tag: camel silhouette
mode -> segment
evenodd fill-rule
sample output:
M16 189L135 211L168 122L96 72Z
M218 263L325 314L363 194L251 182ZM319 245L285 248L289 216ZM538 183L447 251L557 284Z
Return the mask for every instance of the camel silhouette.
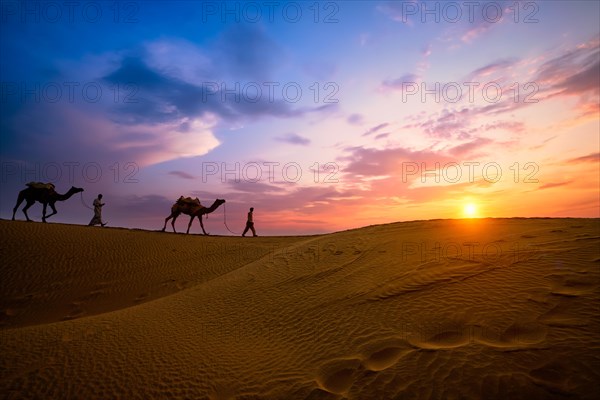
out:
M41 184L32 182L27 184L27 188L20 191L18 197L17 202L13 210L12 220L15 220L15 216L16 212L23 201L26 201L26 205L22 210L28 221L32 221L28 216L27 211L36 201L41 203L43 207L42 221L45 223L46 219L58 213L55 207L56 201L64 201L70 198L74 194L84 191L84 189L72 186L66 194L60 194L55 191L53 184ZM46 211L49 204L53 212L46 216Z
M223 199L216 199L214 203L209 207L202 206L198 200L184 199L182 195L171 208L171 214L165 219L165 223L162 232L165 232L167 223L171 218L172 220L171 224L174 232L176 233L175 226L175 222L179 215L183 214L191 216L187 229L186 234L188 234L194 218L198 218L204 235L208 235L204 228L202 220L202 216L213 212L226 201Z

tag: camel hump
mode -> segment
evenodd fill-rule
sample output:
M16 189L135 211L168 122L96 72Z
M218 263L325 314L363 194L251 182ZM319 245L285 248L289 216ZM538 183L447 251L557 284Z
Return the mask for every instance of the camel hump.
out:
M195 206L202 206L200 200L197 198L193 199L190 197L185 197L181 196L177 201L178 204L190 205Z
M30 182L25 185L31 188L38 189L42 189L55 190L55 185L51 183L35 182Z

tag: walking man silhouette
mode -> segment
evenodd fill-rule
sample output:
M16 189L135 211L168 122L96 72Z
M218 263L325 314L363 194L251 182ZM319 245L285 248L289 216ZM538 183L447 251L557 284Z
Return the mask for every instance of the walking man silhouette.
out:
M248 212L246 226L244 231L243 232L242 236L244 237L248 230L252 231L254 237L258 236L256 233L254 226L253 217L253 213L254 209L255 208L251 207Z
M101 202L102 198L102 194L99 194L97 198L95 199L93 203L94 209L94 216L88 225L89 226L91 226L99 224L103 227L107 224L103 222L102 221L102 215L101 217L102 208L105 204Z

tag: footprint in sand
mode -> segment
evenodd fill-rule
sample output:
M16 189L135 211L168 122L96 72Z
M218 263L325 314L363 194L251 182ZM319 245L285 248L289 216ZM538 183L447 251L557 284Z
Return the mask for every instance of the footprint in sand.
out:
M187 281L178 281L174 279L169 279L161 283L161 287L170 289L175 288L178 290L182 290L186 288Z
M68 315L67 315L62 319L63 321L75 319L83 316L85 313L79 302L74 302L72 303L71 304L71 310Z
M364 349L360 352L363 356L358 356L361 358L353 358L335 359L323 365L319 370L316 380L320 388L332 394L344 395L350 390L356 380L363 375L375 373L388 369L398 363L404 356L415 351L406 341L394 338L380 342L367 344Z
M467 326L462 328L454 326L444 329L440 329L439 331L429 335L418 335L415 337L409 338L409 343L417 348L437 350L442 349L448 349L460 347L470 343L470 330Z
M80 301L85 301L85 302L97 299L99 297L100 297L105 294L105 291L102 289L96 289L98 290L93 290L91 291L86 295L80 298Z
M572 376L572 371L570 371L568 366L564 363L559 361L550 361L539 367L530 371L529 375L534 382L538 385L547 388L550 392L565 394L569 393L568 382L569 377Z
M402 358L406 355L415 351L405 340L393 337L385 339L376 342L364 344L361 354L364 355L362 363L365 369L376 372L384 370L393 366Z
M149 295L148 293L143 293L139 295L134 300L134 302L141 302L145 300Z
M554 274L545 276L545 278L551 281L550 288L550 294L557 296L575 297L587 294L595 291L598 287L598 283L588 277L572 273L565 273L563 274Z
M497 348L519 348L541 343L545 340L548 332L547 326L536 322L515 322L498 335L492 334L486 330L481 330L475 331L475 342Z
M567 278L560 284L554 286L551 291L551 294L563 296L574 297L580 296L589 293L594 292L597 287L597 284L588 280L583 280L583 278L578 278L574 277L572 278Z
M346 393L353 385L357 373L357 369L361 367L361 360L354 358L350 359L340 359L332 361L321 367L317 376L316 380L321 388L331 393L340 394Z
M588 325L590 321L577 315L577 313L572 309L573 307L570 302L562 301L553 307L547 312L538 317L538 321L544 324L552 326L584 326Z
M366 369L373 371L381 371L391 367L400 361L400 359L406 355L414 351L413 349L404 347L385 347L369 355L363 362Z

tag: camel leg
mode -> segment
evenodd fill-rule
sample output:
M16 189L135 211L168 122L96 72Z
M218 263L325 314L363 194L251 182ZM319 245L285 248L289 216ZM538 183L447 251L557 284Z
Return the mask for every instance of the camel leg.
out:
M31 220L28 216L27 211L34 203L35 205L35 200L31 201L27 201L27 202L26 206L22 210L26 217L27 221L31 221Z
M46 221L46 215L47 207L47 203L43 203L42 221L43 222L45 223Z
M165 219L164 228L163 226L162 232L164 232L166 230L167 222L172 219L173 219L172 224L174 232L175 232L174 223L176 219L179 215L180 213L172 211L170 215Z
M175 222L179 215L180 214L178 214L174 216L171 223L172 227L174 233L177 233L175 229Z
M193 221L195 217L193 214L190 218L187 229L186 234L189 234L189 231Z
M53 211L51 214L45 216L46 219L56 214L57 214L57 209L56 211L55 204L53 203L49 203L50 206Z
M22 193L19 193L18 199L16 204L13 210L13 214L12 218L13 222L15 219L15 215L19 207L25 199L25 198Z
M173 214L169 215L165 220L164 227L162 228L162 232L165 232L168 220L169 221L172 217L173 219Z
M204 234L204 235L208 235L204 228L202 220L202 215L198 216L200 223L200 225Z

